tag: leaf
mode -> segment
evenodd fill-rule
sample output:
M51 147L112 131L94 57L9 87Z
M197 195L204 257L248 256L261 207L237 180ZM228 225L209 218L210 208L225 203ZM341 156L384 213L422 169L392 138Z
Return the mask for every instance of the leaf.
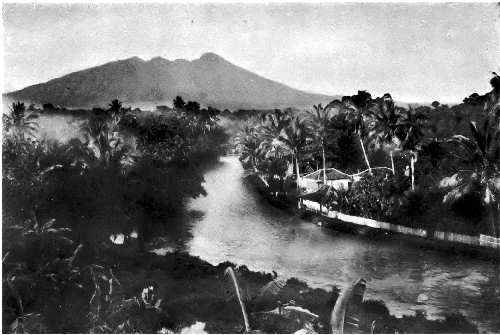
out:
M14 321L14 322L11 323L10 328L13 332L17 333L17 329L19 324L18 318L17 317Z
M10 251L7 251L3 257L2 262L2 264L6 262L5 261L8 257L10 255Z
M76 257L80 251L83 247L83 244L79 244L77 248L74 251L72 255L68 258L67 259L69 268L70 266L71 268ZM93 278L94 276L94 275L91 267L91 271Z
M485 191L484 199L484 203L489 204L494 202L495 201L495 197L492 191L491 191L489 186L487 184Z
M62 236L58 236L57 239L61 241L63 241L71 245L75 244L74 243L74 241L69 238Z
M247 314L246 309L244 302L242 298L242 292L239 285L234 271L232 267L228 267L225 271L224 273L226 277L229 277L233 284L240 306L241 312L243 316L245 329L246 332L250 331L250 327Z
M299 306L285 306L283 310L291 312L296 315L300 315L302 319L304 317L314 319L312 320L319 318L319 315L313 313L309 310Z
M53 226L53 225L56 221L56 219L52 218L52 219L46 222L43 226L42 230L46 230Z
M259 290L256 298L259 299L267 295L278 295L280 291L286 284L287 283L283 280L279 279L274 279L269 282L260 288Z
M46 230L46 232L51 233L57 233L66 232L70 232L73 230L70 228L50 228Z
M458 200L460 198L469 192L471 188L471 184L464 184L466 185L461 185L455 188L446 194L443 199L443 203L446 203Z
M457 173L453 175L452 176L443 178L440 182L439 187L443 188L450 187L454 187L458 186L461 182L461 179Z
M348 287L340 294L332 311L330 322L331 328L332 333L337 334L342 334L344 329L344 325L345 317L348 305L352 297L361 290L365 283L364 279L360 278L352 283L352 285Z

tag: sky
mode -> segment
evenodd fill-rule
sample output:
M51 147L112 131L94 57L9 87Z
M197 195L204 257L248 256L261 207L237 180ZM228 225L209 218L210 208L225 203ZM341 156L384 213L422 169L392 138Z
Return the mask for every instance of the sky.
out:
M214 52L233 63L265 77L305 91L335 95L350 95L360 90L368 90L374 97L389 92L396 100L412 102L457 102L474 92L483 93L490 90L489 81L492 71L500 71L500 34L499 5L495 3L412 4L368 3L330 3L324 4L276 3L230 4L226 3L154 4L115 3L85 4L11 4L3 4L4 92L15 90L69 73L115 60L138 56L146 60L158 56L172 60L180 58L192 60L198 58L205 52Z

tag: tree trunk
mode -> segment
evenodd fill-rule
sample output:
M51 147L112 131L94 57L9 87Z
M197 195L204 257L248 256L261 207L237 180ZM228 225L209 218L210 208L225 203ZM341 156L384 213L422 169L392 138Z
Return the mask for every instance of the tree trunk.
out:
M395 174L394 160L393 156L393 152L391 149L390 152L391 163L393 175Z
M491 205L488 205L489 219L491 227L491 231L494 236L494 237L499 238L500 236L500 209L495 207L493 204L489 204Z
M299 166L298 153L295 158L296 158L296 174L297 178L296 181L297 187L297 191L301 192L300 191L299 181L300 177Z
M323 167L323 184L326 185L326 162L324 146L322 143L322 151Z
M369 162L364 146L363 142L361 137L359 137L359 139L362 149L365 161L369 170L370 174L372 174L371 168Z
M289 176L293 175L293 170L294 160L292 156L291 162L289 161L287 161L287 176Z
M229 266L226 270L226 274L229 274L234 286L238 302L239 302L240 307L244 321L245 331L247 334L250 330L250 328L248 316L245 305L240 293L241 291L235 274L233 269Z
M414 175L414 158L413 153L411 153L410 162L411 181L411 186L412 192L415 188Z

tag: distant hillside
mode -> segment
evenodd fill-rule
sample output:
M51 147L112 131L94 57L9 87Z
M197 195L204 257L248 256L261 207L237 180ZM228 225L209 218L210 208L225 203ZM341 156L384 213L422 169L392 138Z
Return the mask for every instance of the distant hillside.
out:
M7 94L7 98L21 100L34 103L45 103L50 102L56 105L71 107L81 107L104 106L116 97L129 105L151 103L151 105L170 103L178 94L186 100L195 100L206 106L234 109L261 109L295 107L302 108L329 101L336 97L304 92L265 78L239 67L212 53L206 53L194 61L180 60L170 61L160 57L145 61L137 57L112 62L99 66L76 72L13 92Z

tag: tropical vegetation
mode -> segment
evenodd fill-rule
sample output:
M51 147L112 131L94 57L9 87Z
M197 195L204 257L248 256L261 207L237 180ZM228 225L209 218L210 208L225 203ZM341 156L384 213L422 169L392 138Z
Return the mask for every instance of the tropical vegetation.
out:
M15 102L4 116L3 149L3 209L2 213L3 245L3 332L154 332L165 316L159 301L138 287L126 296L120 288L124 280L115 274L123 270L118 263L124 258L115 254L116 245L141 256L154 233L163 230L175 230L175 216L182 213L186 199L205 194L202 186L204 165L215 163L223 152L226 134L216 123L219 110L200 108L196 102L189 102L168 115L138 114L124 108L119 100L113 100L107 109L95 108L87 113L88 117L81 127L81 134L65 143L37 137L37 110L27 110L23 102Z
M429 215L442 218L433 228L456 232L481 233L499 236L500 148L499 77L495 72L490 82L493 90L483 95L475 93L464 99L463 103L452 106L444 105L436 101L429 106L399 106L388 93L373 99L370 93L364 91L332 101L325 106L319 105L313 106L313 110L306 113L276 110L249 119L237 142L243 164L252 168L268 180L279 180L284 183L291 178L300 181L300 177L317 170L322 170L317 182L319 186L326 184L329 169L338 169L351 176L353 186L348 190L335 190L322 200L323 205L343 210L357 215L394 221L398 223L417 226L428 225ZM269 166L284 166L289 168L269 170ZM297 181L298 192L305 192Z

